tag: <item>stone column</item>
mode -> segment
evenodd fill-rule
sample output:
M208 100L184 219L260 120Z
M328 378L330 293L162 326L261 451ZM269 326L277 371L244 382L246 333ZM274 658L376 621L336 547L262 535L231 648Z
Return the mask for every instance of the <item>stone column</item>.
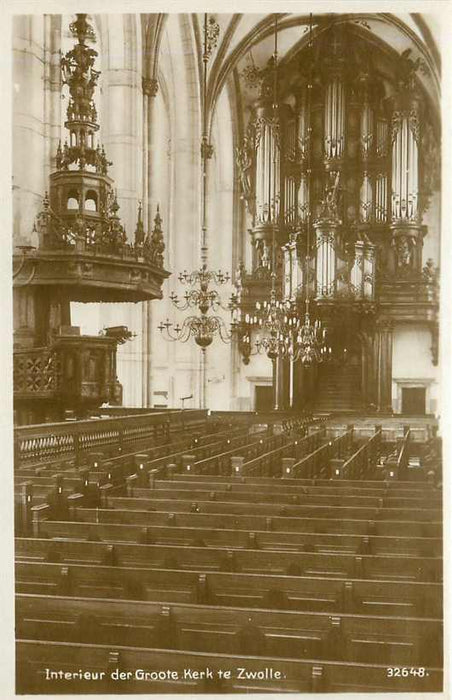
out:
M273 398L273 410L279 410L279 369L278 358L272 360L272 376Z
M375 370L374 343L375 341L374 334L370 331L365 331L360 333L361 345L362 377L362 398L364 408L371 410L376 408L376 393Z
M392 353L393 331L393 323L389 320L378 321L377 327L378 349L377 382L377 406L378 412L385 413L392 413Z
M46 15L15 15L13 19L14 37L12 64L13 110L14 115L13 130L13 225L14 245L37 245L36 237L32 233L34 220L42 205L42 198L47 187L48 163L46 162L47 148L45 137L45 111L43 86L48 68L45 61L44 42L46 37L44 29Z
M278 357L274 360L272 360L273 392L273 406L274 410L283 410L287 407L289 394L288 389L288 362ZM287 362L287 372L285 365Z
M278 406L280 410L288 410L290 403L290 361L285 359L279 358L277 361L279 375L277 384L278 388Z
M145 204L143 210L144 226L146 231L150 231L153 223L153 211L152 207L154 202L153 191L154 174L153 169L153 156L156 146L153 136L153 116L155 108L155 98L158 92L158 83L156 78L142 78L143 103L143 200ZM152 407L152 363L151 358L152 352L151 337L153 329L153 317L151 301L142 303L142 331L143 335L142 352L143 373L142 392L142 406L147 407Z

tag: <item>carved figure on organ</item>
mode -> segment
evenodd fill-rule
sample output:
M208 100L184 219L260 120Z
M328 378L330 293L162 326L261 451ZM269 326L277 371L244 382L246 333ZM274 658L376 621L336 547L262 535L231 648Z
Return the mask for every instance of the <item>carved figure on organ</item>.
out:
M330 219L338 219L338 204L339 192L340 170L335 173L330 171L330 182L326 184L323 199L321 200L320 213L320 217L324 217ZM332 181L334 176L334 182Z
M395 244L397 256L397 266L400 271L406 271L412 267L415 241L411 236L403 235L398 237Z
M261 266L270 268L270 255L269 246L264 242L262 243L261 258Z
M400 87L409 88L414 85L415 74L421 65L421 59L417 58L414 62L410 57L411 51L410 47L401 53L397 68L397 81Z
M245 136L243 142L243 146L236 149L236 159L239 170L242 192L242 198L248 200L251 194L251 170L253 162L253 150L250 142L249 137Z

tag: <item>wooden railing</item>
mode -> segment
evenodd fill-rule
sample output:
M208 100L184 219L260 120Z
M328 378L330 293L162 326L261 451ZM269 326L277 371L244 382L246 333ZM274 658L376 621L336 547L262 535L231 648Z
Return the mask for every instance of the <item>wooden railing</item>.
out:
M207 418L207 410L180 410L110 418L16 427L14 432L15 452L15 465L35 464L58 459L79 461L83 453L104 448L114 449L117 453L149 441L153 444L161 444L170 439L172 433L185 428L195 429L204 424Z
M354 480L355 479L362 479L369 478L369 472L376 466L376 462L381 448L381 428L379 427L371 438L367 441L341 466L334 470L333 478Z

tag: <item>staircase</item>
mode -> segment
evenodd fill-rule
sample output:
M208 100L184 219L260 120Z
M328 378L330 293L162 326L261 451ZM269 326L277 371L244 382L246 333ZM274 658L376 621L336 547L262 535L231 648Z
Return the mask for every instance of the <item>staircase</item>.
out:
M362 409L361 388L361 368L357 365L335 365L332 364L320 366L319 371L316 406L316 410L333 412L350 411L359 411Z

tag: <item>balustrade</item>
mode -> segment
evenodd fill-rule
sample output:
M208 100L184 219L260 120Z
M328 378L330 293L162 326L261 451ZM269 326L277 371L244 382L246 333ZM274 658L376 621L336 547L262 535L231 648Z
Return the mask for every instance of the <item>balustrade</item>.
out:
M17 427L14 432L16 466L24 465L59 459L74 459L78 461L83 453L104 448L124 451L125 447L137 445L146 441L168 440L172 427L187 428L198 425L207 419L207 410L186 410L136 415L125 417L100 419Z

